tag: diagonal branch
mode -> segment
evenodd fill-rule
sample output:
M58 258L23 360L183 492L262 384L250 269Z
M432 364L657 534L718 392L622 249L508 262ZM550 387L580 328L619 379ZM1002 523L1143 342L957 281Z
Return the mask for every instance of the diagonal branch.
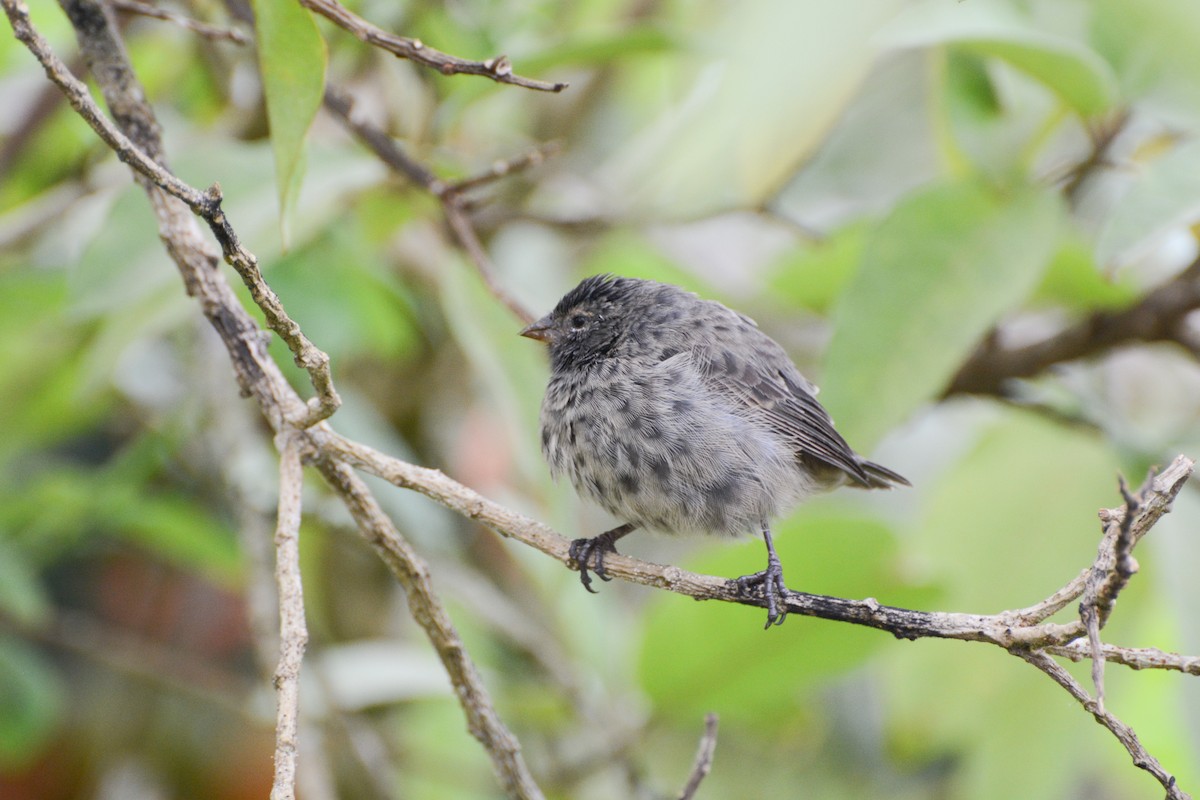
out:
M223 28L198 21L174 12L137 0L109 0L113 8L122 12L148 17L172 23L205 38L213 40L226 40L242 46L251 43L251 37L240 30L233 28Z
M1042 669L1074 696L1124 744L1138 766L1153 775L1175 800L1185 800L1189 796L1175 785L1175 779L1144 751L1131 729L1093 700L1046 652L1058 652L1074 660L1095 655L1136 668L1161 668L1200 674L1200 658L1143 650L1128 650L1104 644L1095 649L1075 641L1088 633L1082 621L1059 624L1042 621L1085 593L1090 576L1111 568L1102 560L1041 603L1024 610L987 615L919 611L883 605L873 598L857 601L788 590L787 612L876 628L903 639L938 638L983 642L998 646ZM545 526L490 501L435 470L412 465L343 438L323 427L308 432L318 449L403 488L418 491L457 513L481 522L506 537L516 539L576 568L569 554L570 541ZM604 564L610 576L679 593L700 600L716 600L763 608L765 600L740 594L735 581L692 573L677 567L659 565L611 553ZM1127 523L1121 510L1105 510L1100 513L1106 522L1116 520L1117 535L1131 547L1164 515L1192 472L1196 462L1180 455L1160 474L1147 480L1135 503L1126 502Z
M1079 620L1062 624L1043 622L1052 612L1032 615L1029 609L985 615L950 612L917 611L884 605L872 598L853 600L792 591L787 599L788 612L877 628L904 639L932 637L986 642L1006 648L1064 645L1087 633ZM400 487L420 492L452 511L480 522L502 535L532 547L575 569L569 554L569 540L548 527L488 499L452 479L440 471L410 464L321 428L308 431L318 450ZM761 597L742 595L732 580L692 573L675 566L658 565L621 554L609 554L604 563L609 574L634 583L665 589L700 600L715 600L762 608L766 605ZM1194 461L1181 455L1154 480L1131 526L1140 538L1169 508L1172 501L1194 469ZM1070 595L1059 608L1082 596L1085 582L1076 579L1051 597ZM1030 608L1043 609L1043 603Z
M300 0L301 4L357 37L362 42L389 52L398 57L435 69L443 75L466 74L482 76L497 82L542 91L557 93L567 88L569 84L562 82L548 82L523 77L513 73L510 59L502 55L482 61L470 61L447 54L427 46L420 40L392 34L368 22L347 9L335 0Z
M1057 364L1086 357L1132 342L1178 341L1181 337L1180 326L1187 315L1200 307L1200 258L1169 281L1150 291L1133 305L1123 310L1098 312L1042 341L1016 348L1005 346L996 335L987 337L961 367L944 392L946 396L959 393L1005 395L1010 379L1034 377Z
M485 184L503 175L541 163L554 150L549 147L540 148L510 161L504 162L479 176L456 182L446 182L439 178L427 167L411 157L385 131L355 115L351 98L336 87L327 87L324 103L326 108L357 136L388 168L406 177L435 197L441 205L448 224L459 245L472 261L490 293L509 309L525 325L535 320L534 315L507 292L495 277L495 268L465 212L464 192Z
M329 485L345 503L363 535L399 580L406 592L411 615L424 630L445 666L468 720L468 729L483 745L492 760L493 770L509 797L525 800L539 800L544 796L533 780L521 756L520 745L496 714L488 693L449 616L433 589L427 565L417 555L373 497L362 480L348 466L329 459L317 460L317 466Z
M1190 795L1178 787L1175 777L1164 769L1157 759L1146 750L1131 727L1109 712L1096 700L1090 697L1081 684L1064 668L1042 651L1018 651L1017 655L1046 674L1063 688L1091 714L1097 722L1109 730L1126 749L1136 766L1151 774L1165 788L1167 800L1190 800Z
M678 800L693 800L702 782L710 772L717 742L718 715L714 713L708 713L705 719L705 729L701 739L692 769L684 788L678 796Z

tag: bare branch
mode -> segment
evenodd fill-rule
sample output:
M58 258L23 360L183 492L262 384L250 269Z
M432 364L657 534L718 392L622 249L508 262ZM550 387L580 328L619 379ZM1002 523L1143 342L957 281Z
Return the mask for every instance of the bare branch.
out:
M461 207L461 201L458 195L445 195L442 204L447 221L457 240L470 258L492 295L502 302L523 324L528 324L536 318L503 288L496 279L494 265Z
M1123 344L1135 342L1178 341L1181 322L1186 315L1200 307L1200 260L1197 260L1172 279L1144 295L1137 303L1123 310L1097 312L1045 340L1021 347L1009 348L1002 344L999 336L988 336L961 367L944 392L946 396L958 393L1005 395L1008 380L1038 375L1054 365L1090 356Z
M917 611L883 605L873 598L858 601L793 591L786 600L789 613L847 622L888 631L899 638L912 639L929 637L988 642L1003 647L1045 647L1067 643L1086 634L1082 622L1032 624L1029 609L989 615ZM504 536L532 547L575 569L568 553L569 540L542 524L491 501L436 470L412 465L340 436L325 428L310 431L315 448L401 487L420 492L453 511L481 522ZM701 600L715 600L762 608L763 599L740 594L735 583L727 579L692 573L675 566L658 565L621 554L608 554L605 563L607 573L631 582L661 588ZM1195 466L1193 460L1180 456L1155 480L1131 527L1139 539L1166 510ZM1082 580L1076 579L1051 597L1073 594L1059 608L1083 594ZM1046 601L1031 608L1044 610Z
M330 86L325 94L325 106L354 133L385 165L409 179L433 195L441 205L448 224L459 245L468 256L490 292L524 324L532 322L535 317L502 287L495 277L495 268L464 210L464 202L461 192L475 187L499 177L500 168L463 182L451 183L441 180L428 168L408 155L387 133L354 114L352 101L349 96ZM545 151L536 150L509 162L501 162L526 168L545 159ZM506 167L502 169L511 172L516 166ZM542 153L535 157L532 153Z
M138 0L109 0L112 7L118 11L152 18L172 23L211 40L225 40L241 45L249 44L252 40L248 35L237 29L214 26Z
M451 182L447 185L445 191L461 195L527 169L538 166L559 153L560 145L556 142L547 142L524 153L506 160L497 161L488 170L467 178Z
M704 779L710 772L717 741L718 715L714 713L708 713L705 719L705 730L701 738L696 757L686 785L679 795L677 800L692 800Z
M275 532L276 564L275 572L279 601L280 635L280 655L274 678L277 695L277 713L273 784L270 800L294 800L299 712L300 668L308 638L300 568L299 533L301 518L303 473L301 464L300 439L287 431L280 433L280 473L277 524Z
M510 59L502 55L482 61L465 60L439 51L425 45L422 41L389 33L359 17L334 0L300 0L302 5L326 18L367 44L389 52L394 55L437 70L443 75L466 74L482 76L497 82L542 91L557 93L568 87L566 82L548 82L523 77L513 73Z
M1099 547L1097 556L1086 581L1083 597L1079 606L1080 617L1087 630L1089 646L1091 650L1093 683L1095 687L1097 705L1102 711L1104 706L1104 684L1103 679L1105 660L1101 653L1100 631L1110 616L1118 595L1139 568L1131 553L1137 540L1133 533L1133 522L1140 507L1140 499L1130 494L1125 480L1122 476L1118 482L1120 492L1126 504L1119 518L1107 509L1101 516L1105 521L1105 534ZM1142 490L1143 494L1148 493L1156 474L1151 471Z
M1145 754L1132 731L1077 685L1062 684L1061 675L1074 680L1045 653L1045 648L1064 647L1088 633L1082 621L1060 624L1041 621L1085 592L1090 579L1102 584L1113 568L1099 558L1098 563L1046 600L1026 610L989 615L919 611L885 606L873 598L857 601L792 591L787 596L787 612L873 627L905 639L940 638L985 642L997 645L1043 669L1074 695L1080 691L1085 707L1128 748L1136 764L1161 781L1170 780L1170 797L1187 797L1154 759ZM401 487L418 491L456 512L481 522L507 537L514 538L574 567L568 553L569 541L548 528L492 502L445 476L441 472L408 464L320 428L309 432L319 449ZM1118 537L1131 549L1166 511L1194 469L1195 461L1180 455L1160 474L1147 480L1134 504L1127 496L1125 510L1102 510L1107 536L1113 536L1112 552L1116 553ZM659 565L611 553L604 564L610 576L669 590L701 600L717 600L762 607L764 600L740 594L735 581L691 573L674 566ZM1200 659L1148 658L1121 660L1119 655L1112 660L1138 666L1179 669ZM1097 644L1094 651L1073 647L1065 653L1112 653Z
M1097 721L1111 732L1126 749L1132 758L1135 766L1151 774L1165 788L1167 800L1190 800L1190 795L1177 787L1175 777L1165 770L1157 760L1145 750L1133 729L1103 708L1097 701L1093 700L1068 671L1043 652L1039 651L1016 651L1019 656L1049 676L1077 700Z
M1185 673L1200 676L1200 656L1186 656L1174 653L1168 653L1156 648L1126 648L1108 644L1101 644L1100 655L1107 661L1127 666L1135 670L1150 669L1160 669ZM1047 647L1046 652L1077 662L1094 657L1092 647L1081 641L1074 641L1067 644Z
M1114 142L1127 127L1132 115L1128 108L1117 109L1109 118L1100 120L1089 128L1088 133L1092 145L1086 157L1081 161L1050 180L1056 183L1061 181L1064 196L1074 205L1079 201L1080 191L1090 177L1102 168L1113 166L1108 155Z
M492 760L493 770L508 796L522 800L536 800L544 797L529 773L521 755L519 743L498 717L489 695L446 610L433 590L428 568L382 510L363 482L348 466L326 459L317 461L317 466L328 483L348 507L363 536L376 550L406 591L410 613L424 630L441 659L467 717L469 731L485 748Z

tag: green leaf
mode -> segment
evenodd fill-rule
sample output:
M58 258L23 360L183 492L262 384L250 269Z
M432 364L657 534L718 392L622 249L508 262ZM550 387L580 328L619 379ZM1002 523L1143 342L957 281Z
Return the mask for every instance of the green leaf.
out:
M19 640L6 636L0 636L0 772L16 771L37 756L52 734L62 709L63 687L51 665L37 653Z
M242 554L229 524L206 505L205 497L193 497L178 488L162 484L162 473L178 469L169 456L161 451L166 443L147 433L101 467L84 468L74 464L50 465L11 485L0 483L0 528L14 532L14 545L36 564L53 559L87 537L105 535L126 539L185 569L196 571L224 584L235 583L242 571Z
M1122 308L1131 304L1139 295L1138 286L1126 275L1111 278L1099 269L1093 256L1091 247L1078 240L1064 242L1053 258L1035 294L1036 299L1052 302L1073 310L1085 313L1097 310Z
M49 607L49 603L35 569L22 550L5 538L0 538L0 610L6 615L25 625L35 625L44 618Z
M885 33L884 41L894 46L907 48L946 45L1001 59L1034 78L1061 97L1066 104L1084 116L1097 114L1113 106L1116 82L1111 68L1098 54L1080 42L1040 30L1019 16L1006 4L976 0L969 3L949 3L936 0L917 5L896 19Z
M717 711L725 719L759 720L755 723L784 725L809 689L831 676L843 673L892 640L876 631L813 619L790 619L781 631L762 631L766 611L722 603L694 603L660 593L647 611L639 665L643 684L657 711L684 720L695 719L706 711ZM776 526L775 542L790 587L847 598L873 596L883 603L920 606L932 600L931 591L906 585L899 577L896 540L890 529L879 520L827 510L815 513L806 511ZM701 573L734 577L759 571L765 564L765 550L760 539L738 546L722 545L686 566Z
M62 274L46 270L6 272L0 275L0 373L5 376L5 401L0 403L0 465L19 450L62 441L91 425L108 410L109 398L104 394L84 391L81 375L86 330L64 321L68 291ZM16 470L7 473L15 477Z
M836 232L819 243L805 243L786 253L772 265L769 284L781 299L797 306L820 312L828 310L852 278L861 260L867 231L864 225L855 225Z
M325 44L310 13L295 0L253 0L256 23L257 46L275 162L281 220L285 218L301 182L304 139L323 98L327 57Z
M860 449L866 448L922 404L939 394L964 358L1000 316L1026 298L1038 282L1056 244L1061 210L1057 197L1046 190L1028 188L1002 194L970 182L930 189L897 206L866 244L861 267L833 313L834 331L828 352L822 401L838 421L839 429Z
M1139 181L1118 201L1098 238L1096 246L1096 261L1103 266L1127 264L1138 259L1162 243L1164 235L1193 224L1200 219L1200 141L1190 141L1182 144L1150 163Z

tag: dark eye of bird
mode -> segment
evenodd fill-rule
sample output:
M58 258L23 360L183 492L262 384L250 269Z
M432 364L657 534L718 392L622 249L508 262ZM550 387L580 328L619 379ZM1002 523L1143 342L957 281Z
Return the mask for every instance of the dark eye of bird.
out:
M586 326L587 318L585 315L577 313L571 316L569 320L570 327L574 330L581 330Z

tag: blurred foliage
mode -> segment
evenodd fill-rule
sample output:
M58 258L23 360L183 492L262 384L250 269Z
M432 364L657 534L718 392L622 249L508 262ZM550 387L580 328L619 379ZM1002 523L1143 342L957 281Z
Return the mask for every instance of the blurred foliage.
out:
M535 427L546 370L543 356L451 242L434 200L385 169L319 109L320 75L342 87L413 156L448 179L473 175L546 140L562 144L558 158L478 190L475 219L504 287L532 310L544 310L582 276L606 271L672 281L750 313L826 388L822 396L852 443L912 479L915 489L872 496L843 490L779 522L778 546L793 587L920 608L987 613L1032 604L1072 578L1096 552L1096 507L1118 504L1114 478L1200 449L1200 369L1182 347L1130 347L1016 386L1031 410L985 398L938 399L959 364L997 323L1014 342L1033 341L1099 309L1120 309L1194 260L1200 208L1200 7L1191 0L856 0L846 3L560 0L348 4L375 24L472 60L508 53L518 74L572 82L562 95L537 94L466 76L445 77L382 54L284 0L178 0L171 9L247 32L253 8L261 50L206 40L163 21L122 16L130 53L164 126L171 166L194 186L221 182L230 219L292 315L330 356L345 405L331 422L340 431L449 475L572 536L600 532L610 521L546 477ZM258 611L270 550L276 462L268 431L236 389L226 355L176 278L140 189L64 103L22 46L0 36L0 375L0 796L7 798L261 798L269 787L273 649ZM682 786L707 710L723 718L715 764L700 797L1133 798L1159 793L1112 739L1045 677L996 651L954 642L899 643L877 632L801 618L764 634L760 612L610 583L594 598L561 566L401 491L381 487L381 501L426 557L501 710L552 798L665 797ZM492 776L395 584L314 479L306 494L303 561L312 637L305 679L301 766L344 797L496 798ZM1141 566L1105 633L1115 643L1200 653L1197 498L1191 490L1139 550ZM1108 703L1190 791L1200 785L1200 693L1193 678L1108 668ZM630 553L730 577L760 569L763 545L632 538ZM69 25L52 3L36 3L32 17L64 58L77 56ZM306 381L277 341L271 350L303 393Z

